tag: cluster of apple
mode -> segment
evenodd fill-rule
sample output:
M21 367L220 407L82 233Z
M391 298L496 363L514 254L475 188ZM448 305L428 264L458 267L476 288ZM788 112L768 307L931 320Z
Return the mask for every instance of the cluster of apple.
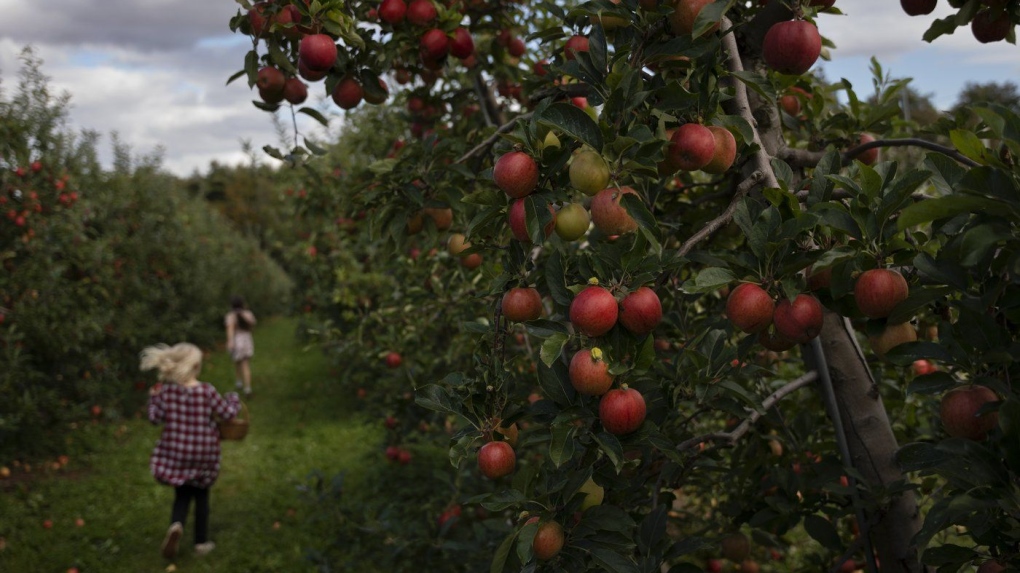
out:
M1015 24L1010 18L1008 0L980 0L980 9L975 12L970 22L972 34L979 42L986 43L1005 41ZM918 16L931 14L938 4L938 0L900 0L901 6L906 14L913 16ZM961 0L950 0L949 5L955 8L963 8L965 2Z
M37 160L30 163L28 168L18 166L12 170L13 180L5 181L0 196L0 211L13 226L16 233L21 235L22 242L27 242L35 236L35 230L31 224L32 217L45 214L56 208L69 208L79 201L79 195L77 191L66 189L69 179L67 175L57 176L47 172L43 163Z
M726 314L731 323L738 329L746 333L758 335L759 342L768 349L777 352L787 350L798 344L805 344L819 334L823 325L823 312L821 303L812 295L805 293L798 294L793 300L782 296L777 302L769 292L757 283L743 283L731 290L726 303Z

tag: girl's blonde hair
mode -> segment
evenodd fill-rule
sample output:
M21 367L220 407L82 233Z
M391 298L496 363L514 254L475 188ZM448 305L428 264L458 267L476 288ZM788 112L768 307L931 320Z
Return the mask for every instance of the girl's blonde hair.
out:
M176 383L183 383L198 375L201 368L202 352L198 347L190 343L179 343L172 346L164 344L159 344L145 348L140 354L140 370L146 370L157 369L159 380Z

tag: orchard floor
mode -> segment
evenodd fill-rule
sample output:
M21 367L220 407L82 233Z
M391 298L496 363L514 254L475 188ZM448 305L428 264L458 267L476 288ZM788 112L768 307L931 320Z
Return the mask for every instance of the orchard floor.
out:
M155 483L148 471L148 456L160 430L141 419L108 420L80 429L91 446L61 469L19 477L24 468L13 468L16 476L0 482L0 569L4 573L64 572L74 567L83 572L293 572L314 570L304 554L330 535L305 516L310 503L300 490L315 471L329 477L346 470L346 485L354 486L366 453L380 444L378 424L368 424L356 414L354 401L331 395L326 360L316 350L303 350L294 337L296 321L278 318L262 324L256 334L256 356L253 363L255 397L248 402L253 426L244 442L223 442L222 474L211 492L210 536L216 543L216 550L203 558L194 555L189 520L178 557L172 564L161 557L158 549L168 524L173 490ZM214 384L221 392L234 390L232 366L222 350L207 358L201 379Z

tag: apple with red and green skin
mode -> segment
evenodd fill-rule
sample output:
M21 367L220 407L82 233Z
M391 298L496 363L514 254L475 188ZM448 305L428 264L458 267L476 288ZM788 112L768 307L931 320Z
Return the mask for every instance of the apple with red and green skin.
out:
M871 148L856 155L855 159L866 165L871 165L877 162L879 158L879 147ZM862 145L876 141L875 137L867 133L863 133L858 136L857 145Z
M322 72L330 69L335 63L337 56L337 47L333 38L325 34L311 34L303 37L300 42L299 47L299 59L309 70Z
M392 369L399 367L402 363L402 356L398 352L392 351L385 356L385 362L386 366Z
M508 211L508 221L513 237L518 241L527 243L531 242L531 238L528 232L526 222L526 211L525 198L513 200ZM556 224L556 213L551 205L545 204L552 217L546 225L544 229L545 238L551 235Z
M619 323L627 330L635 335L643 336L652 332L662 319L662 309L661 302L655 291L648 287L642 286L626 295L620 302L620 311L618 317Z
M340 80L336 85L332 93L332 98L339 107L346 110L352 109L360 104L364 95L364 91L362 86L354 76L347 75Z
M609 364L604 360L602 351L598 348L583 348L575 353L570 362L568 370L568 377L575 390L582 394L590 396L601 396L610 390L615 377L609 373Z
M555 220L555 230L558 236L564 240L569 241L573 241L578 239L585 235L590 225L590 215L581 203L570 203L561 208L557 214Z
M1008 15L1005 11L999 10L987 9L981 11L976 14L971 22L971 28L973 36L981 43L991 43L1005 40L1013 24L1010 20Z
M513 322L524 322L538 319L541 315L543 310L541 296L537 289L530 287L513 287L503 295L501 302L501 313L509 320Z
M917 341L917 332L912 325L908 323L901 323L899 324L887 325L879 334L869 337L869 342L873 351L881 358L885 358L889 350L903 343Z
M465 250L471 246L471 243L466 241L466 239L464 235L460 233L452 233L447 240L447 248L449 253L454 256L458 256Z
M610 179L610 169L602 155L591 149L581 149L573 155L568 171L571 184L574 188L589 196L593 196L608 186Z
M44 520L42 525L44 529L52 529L53 525L53 521L48 519Z
M801 109L801 104L799 99L796 95L790 94L784 94L779 99L780 106L783 111L792 116L795 117L799 116Z
M452 208L446 207L427 207L422 210L423 214L432 220L437 230L447 230L452 226L453 220L453 212Z
M539 172L536 162L527 154L521 151L512 151L502 155L495 163L493 169L493 178L497 186L512 198L522 198L532 193L537 188Z
M283 89L283 96L285 100L294 105L298 105L304 102L307 98L308 93L306 84L299 79L294 77L286 79Z
M298 64L298 72L300 77L309 82L315 82L320 80L328 74L328 70L311 70L304 61L299 59Z
M702 9L706 6L713 3L715 0L678 0L674 7L674 11L669 17L669 21L672 31L676 34L690 35L693 31L695 22ZM718 23L707 32L710 33L718 30Z
M485 444L479 449L477 457L478 467L482 474L491 479L497 479L509 475L514 471L516 463L516 455L514 450L507 442L497 441L493 441Z
M911 16L926 15L931 13L935 8L937 4L937 0L900 0L901 6L905 13Z
M606 188L596 194L590 203L591 217L592 221L597 229L607 235L620 235L634 231L639 227L636 221L621 203L623 196L627 194L638 196L636 191L632 187Z
M266 66L259 69L257 74L256 85L259 89L271 94L282 93L286 82L286 78L282 71L277 68L270 66Z
M709 131L713 134L715 142L714 152L710 162L701 168L705 172L711 174L723 174L732 166L735 160L737 151L735 138L729 130L720 126L708 126Z
M459 27L454 30L452 39L449 48L450 54L462 60L471 56L474 52L475 46L469 30L463 27Z
M757 284L751 283L742 283L733 289L728 296L726 304L726 316L735 327L746 333L756 333L764 331L772 324L775 307L775 303L770 294Z
M610 331L617 321L619 312L619 306L614 296L604 287L597 285L589 285L582 290L574 297L569 308L569 320L577 331L587 336L594 337L601 336Z
M481 254L476 252L468 255L461 258L461 265L470 270L475 269L481 265L483 261Z
M784 74L799 75L808 71L817 60L820 54L822 45L821 38L816 26L809 22L800 19L775 23L767 32L762 47L762 55L769 68Z
M978 412L986 404L999 401L999 397L989 387L978 385L955 388L944 395L940 404L940 417L945 430L950 436L964 438L977 441L984 440L988 433L998 425L998 412L989 412L979 416Z
M1000 573L1006 571L1006 567L1002 564L998 562L993 560L989 560L982 563L977 569L976 573Z
M891 314L895 307L907 299L909 295L909 287L905 279L899 272L889 269L879 268L865 271L857 277L854 287L854 299L860 311L868 318L886 318Z
M407 4L402 0L383 0L379 6L378 10L378 14L381 20L392 25L396 25L404 21L407 10Z
M696 123L683 124L673 132L667 152L669 162L680 170L693 171L701 169L712 161L716 152L716 137L707 127Z
M783 296L775 306L773 321L777 332L798 344L805 344L815 337L820 333L823 323L823 311L820 302L813 296L806 294L798 294L792 302Z
M532 543L533 553L538 560L546 561L551 559L557 555L562 549L565 543L565 535L562 527L557 521L547 521L539 523L538 529ZM526 524L532 524L540 521L538 516L529 518Z
M405 16L412 24L423 27L431 24L438 16L438 12L431 0L413 0L408 6Z
M602 425L605 430L615 435L622 435L634 432L642 425L646 415L646 403L641 393L635 389L624 386L620 388L611 390L602 396L599 405L599 418Z
M576 56L575 52L589 52L589 40L586 36L578 35L572 35L566 42L564 46L564 56L566 60L574 60Z
M924 359L917 359L912 364L912 370L915 375L920 376L926 375L937 371L938 370L936 366L928 360Z

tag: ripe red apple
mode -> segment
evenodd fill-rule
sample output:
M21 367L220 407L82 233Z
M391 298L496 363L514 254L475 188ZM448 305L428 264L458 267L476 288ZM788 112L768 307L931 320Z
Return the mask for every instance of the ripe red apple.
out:
M815 337L820 333L823 323L823 313L822 306L816 298L807 294L799 294L792 302L783 296L777 304L772 318L777 332L796 343L805 344Z
M614 296L604 287L597 285L589 285L577 294L572 301L569 310L569 319L577 331L587 336L594 337L601 336L610 331L617 321L619 310L618 304Z
M937 0L900 0L901 6L905 13L911 16L926 15L931 13L935 8L937 4Z
M576 56L575 52L589 52L589 41L586 36L578 35L572 35L566 42L564 48L564 55L566 60L574 60Z
M642 286L626 295L620 302L619 322L624 328L633 333L642 336L652 332L662 319L662 308L660 300L656 293L651 288Z
M309 70L316 71L328 71L334 64L337 57L337 47L332 37L325 34L311 34L303 37L300 42L299 47L299 58Z
M248 12L248 18L252 34L256 36L260 36L269 30L271 21L265 14L266 9L270 6L270 2L258 2L251 7Z
M599 417L604 430L616 435L623 435L636 431L642 424L646 415L646 403L641 393L632 388L621 388L611 390L602 396L599 405Z
M524 322L538 319L543 312L541 296L537 289L529 287L515 287L507 291L503 296L501 302L502 314L509 320L515 322Z
M385 361L386 366L392 369L399 367L402 363L402 357L398 352L392 351L386 354Z
M533 551L536 558L543 561L551 559L557 555L561 550L565 542L565 535L562 527L557 521L547 521L540 524L533 540ZM536 521L537 517L532 519Z
M447 248L449 253L454 256L458 256L465 250L471 246L470 242L467 242L465 236L460 233L452 233L447 240Z
M1001 10L986 9L979 12L974 17L971 23L972 32L975 38L982 43L989 43L1005 40L1012 26L1011 22L1008 15L1005 11Z
M42 525L44 529L52 529L53 525L53 521L49 519L45 519L47 520L44 520Z
M675 4L674 11L669 17L670 26L674 34L683 35L688 35L692 34L697 16L706 5L712 4L714 0L678 0ZM718 29L718 23L708 31L711 33Z
M398 453L397 462L402 465L407 465L411 462L412 458L411 452L405 449L401 448Z
M436 60L440 60L445 57L449 52L449 38L443 30L437 28L433 28L425 32L422 36L420 42L420 46L422 57L426 59Z
M507 45L507 51L510 56L517 58L523 56L526 51L526 46L524 41L520 37L515 37L511 39Z
M881 358L884 358L888 351L902 343L917 341L917 333L913 326L909 323L899 323L901 324L887 325L879 335L869 336L869 342L873 351Z
M392 25L395 25L403 22L407 10L407 6L404 0L382 0L378 10L378 14L381 20Z
M537 186L539 173L537 164L529 155L520 151L513 151L504 154L496 162L493 169L493 178L497 186L512 198L522 198L532 193Z
M799 75L807 72L819 57L821 50L821 37L815 25L802 19L775 23L767 32L762 47L762 54L768 66L774 70L786 74Z
M855 158L866 165L871 165L878 161L880 149L875 147L858 154ZM857 145L863 145L875 141L875 137L866 133L859 134Z
M746 333L755 333L764 331L772 324L775 305L771 295L757 284L749 283L742 283L731 291L726 304L726 314L731 323L737 328Z
M925 359L917 359L912 364L912 369L915 375L921 376L929 374L937 371L937 367L929 361Z
M362 86L358 80L352 76L347 75L337 83L332 93L332 98L339 107L346 110L351 109L358 106L362 100L364 95L364 91Z
M310 70L304 60L298 60L298 70L300 77L310 82L314 82L322 79L328 74L328 70Z
M569 241L573 241L578 239L586 233L590 224L590 215L581 203L570 203L561 208L557 214L555 220L555 230L558 236L564 240Z
M422 210L424 215L429 217L433 222L437 230L447 230L451 228L453 221L453 211L451 208L431 207L427 207Z
M286 79L283 89L283 96L285 100L294 105L298 105L304 102L307 98L307 86L300 79L293 77Z
M377 78L379 89L372 91L364 90L363 96L365 101L371 104L376 105L384 103L387 99L389 95L388 87L382 78Z
M476 252L468 255L461 258L461 265L470 270L475 269L480 266L483 261L481 254Z
M609 391L614 380L614 376L609 373L609 364L604 360L601 349L597 348L588 349L584 348L574 354L571 360L568 371L570 381L575 390L582 394L592 396L600 396Z
M283 6L279 12L273 17L273 23L276 27L278 33L289 39L297 39L301 37L303 33L301 27L297 26L301 21L301 14L297 6L291 4Z
M993 560L989 560L982 563L977 569L976 573L1000 573L1006 571L1006 567L1000 563Z
M706 573L722 573L723 567L721 561L716 559L708 559L706 563Z
M462 509L460 505L455 504L443 511L437 520L437 525L441 528L455 518L459 518L462 514Z
M801 104L799 99L796 95L790 94L784 94L779 98L779 102L782 109L784 111L788 114L795 117L799 116L801 109Z
M731 167L735 160L736 156L736 142L732 133L726 128L719 126L707 126L714 137L715 142L714 153L709 163L701 168L704 172L712 174L723 174Z
M679 169L687 171L692 171L701 169L707 165L713 160L716 150L716 139L711 130L700 124L688 123L682 125L673 132L670 145L667 151L669 161Z
M438 14L436 7L431 0L413 0L408 6L406 13L406 17L412 24L423 27L431 24L437 18Z
M91 406L90 411L93 417L99 417L102 413L102 408L99 404Z
M450 54L462 60L471 56L474 52L474 44L473 39L467 28L459 27L454 30L452 41L450 43Z
M398 424L398 420L394 417L392 415L388 415L384 420L384 426L388 429L395 429Z
M943 425L950 436L966 438L972 440L983 440L989 432L998 425L998 412L990 412L979 416L978 412L985 404L999 401L998 396L988 387L977 385L956 388L946 393L941 400L940 409L940 417Z
M525 198L513 200L508 211L508 221L513 237L517 240L523 242L531 242L531 238L527 231L526 220L526 211ZM552 232L556 223L556 213L551 205L545 204L552 217L546 225L544 229L545 236L548 237Z
M257 74L256 85L259 89L271 94L282 93L286 82L286 78L282 71L277 68L270 66L266 66L259 69Z
M760 573L760 566L755 560L751 559L746 559L741 562L740 573Z
M909 295L909 287L903 276L895 270L879 268L866 271L857 277L854 287L854 299L862 314L870 318L884 318L889 316L895 307L907 299Z
M494 441L484 444L479 450L477 458L478 466L482 474L491 479L497 479L509 475L514 471L516 463L516 455L513 449L508 443L500 441Z
M630 187L604 189L596 194L592 200L590 206L592 220L596 228L606 235L620 235L634 231L638 228L638 224L621 203L623 195L630 194L638 196L635 190Z

